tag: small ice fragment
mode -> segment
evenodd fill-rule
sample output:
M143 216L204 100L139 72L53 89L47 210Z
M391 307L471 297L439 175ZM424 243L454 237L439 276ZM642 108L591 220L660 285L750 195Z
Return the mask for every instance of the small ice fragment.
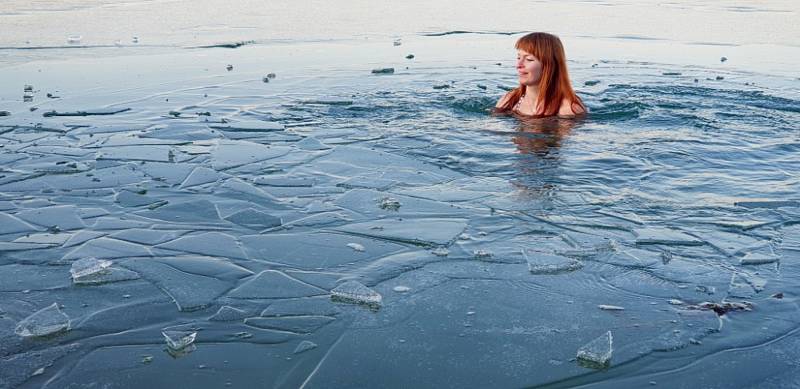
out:
M492 257L492 253L486 250L480 249L479 250L475 250L474 249L473 254L476 259L487 259Z
M54 303L49 306L36 312L28 317L19 322L14 332L19 336L24 337L34 337L45 336L63 331L70 330L70 320L68 316L61 311L57 303Z
M437 247L430 252L436 256L445 257L449 255L449 250L445 247Z
M195 340L197 335L197 331L162 331L162 334L165 338L168 348L175 351L181 350L192 344Z
M41 367L32 373L31 377L38 376L44 374L45 370L43 367Z
M396 286L392 289L396 292L401 293L405 293L410 291L411 289L410 287L406 286Z
M605 305L601 304L602 305L598 305L598 308L602 310L613 311L620 311L625 310L625 308L620 306L609 305Z
M78 35L73 35L75 36L69 36L67 39L67 43L72 44L80 44L82 39L82 37Z
M310 341L304 340L298 344L293 353L295 354L299 354L301 353L318 347L318 345Z
M461 233L457 238L459 240L471 240L472 238L469 234L465 233Z
M365 247L363 245L356 243L348 243L347 246L355 251L359 252L363 252L365 251Z
M780 257L776 255L748 252L745 256L740 259L740 265L759 265L773 263L779 261Z
M152 362L153 360L153 356L149 355L144 355L142 358L141 363L146 364L148 364Z
M676 299L671 299L667 302L671 305L683 305L684 303L683 301Z
M95 258L83 258L85 259L80 259L74 262L71 267L70 272L74 281L84 277L90 276L105 271L113 263L108 260L98 260Z
M607 331L606 333L578 349L577 354L577 358L579 362L583 362L583 366L597 369L607 367L611 359L613 350L612 345L612 335L611 331Z
M372 72L374 74L393 74L395 70L393 69L395 68L380 68L376 69L373 69Z
M529 271L533 274L552 274L575 271L583 267L583 263L574 259L558 255L542 253L532 253L533 255L529 257L525 250L522 250L523 255L528 263Z
M600 80L588 80L583 84L586 86L592 86L596 85L600 83Z
M379 206L381 209L394 211L398 211L401 206L401 203L396 199L387 196L380 199L379 200Z
M332 299L344 302L361 304L374 305L380 306L383 297L378 293L357 281L352 281L347 281L339 285L331 291L331 295Z
M402 43L400 39L395 39L397 40L393 41L393 46L400 46Z

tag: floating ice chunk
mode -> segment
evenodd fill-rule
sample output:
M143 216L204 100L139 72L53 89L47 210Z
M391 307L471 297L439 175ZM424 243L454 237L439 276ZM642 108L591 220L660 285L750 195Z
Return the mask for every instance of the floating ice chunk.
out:
M93 275L100 272L104 272L113 263L108 260L99 260L95 258L83 258L85 259L80 259L74 262L71 267L70 272L74 281L81 278Z
M648 244L681 245L691 246L704 245L703 241L680 231L667 228L651 227L636 229L634 231L637 236L636 243L641 245Z
M24 337L34 337L45 336L56 333L69 330L70 328L70 320L68 316L61 311L57 303L54 303L49 306L36 312L28 317L19 322L14 332L19 336Z
M197 335L197 331L176 331L173 330L169 331L162 331L162 335L165 337L166 343L169 349L176 351L181 350L194 343Z
M760 253L756 253L750 252L740 259L740 265L759 265L773 263L779 261L780 257L776 255L772 254Z
M602 368L607 367L611 359L613 350L612 345L612 335L611 331L607 331L606 333L578 349L577 354L578 361L582 363L583 366L593 368Z
M295 354L299 354L304 352L318 347L318 345L310 341L305 340L301 342L300 342L293 352Z
M491 258L493 254L489 251L481 249L477 250L473 250L473 256L477 259L487 259Z
M378 200L380 208L385 210L398 211L402 204L396 199L388 196L382 198Z
M380 294L357 281L347 281L334 288L331 292L332 299L350 303L364 304L374 306L380 306L382 302L382 297Z
M683 301L676 299L671 299L667 302L671 305L683 305L684 303Z
M550 274L574 271L583 267L583 263L575 259L553 254L537 253L532 253L529 256L524 249L522 252L528 264L529 271L534 274Z
M392 289L396 292L401 293L405 293L410 291L412 289L410 288L411 287L399 285L401 286L396 286Z
M96 285L114 282L133 280L141 278L138 273L126 269L110 267L105 270L88 275L77 278L73 278L73 282L77 285Z
M449 251L446 247L437 247L431 251L431 253L437 256L444 257L448 256L450 252Z
M598 305L598 308L602 310L613 311L621 311L625 310L625 308L620 306L608 305L604 305L600 304L602 305Z
M349 243L348 242L347 247L349 247L355 251L359 252L363 252L365 251L365 247L363 245L356 243Z

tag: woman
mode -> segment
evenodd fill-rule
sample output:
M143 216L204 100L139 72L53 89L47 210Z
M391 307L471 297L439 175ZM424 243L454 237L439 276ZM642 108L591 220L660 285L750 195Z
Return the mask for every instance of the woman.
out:
M565 53L560 39L556 35L540 32L533 32L522 37L516 42L517 56L517 62L516 66L519 78L520 86L509 92L499 100L496 106L496 112L510 112L522 115L540 117L549 116L572 117L585 113L586 109L583 103L573 90L569 79Z

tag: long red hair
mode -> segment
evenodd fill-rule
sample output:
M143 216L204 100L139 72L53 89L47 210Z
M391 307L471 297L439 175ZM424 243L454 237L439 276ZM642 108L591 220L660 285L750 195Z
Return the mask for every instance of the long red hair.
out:
M552 34L541 32L532 32L518 39L515 45L516 49L524 51L536 57L542 63L542 74L538 86L539 91L536 106L536 116L548 116L557 115L564 100L570 102L573 112L586 112L585 106L573 89L569 78L564 48L559 38ZM508 98L505 103L500 109L501 112L513 110L515 106L524 94L526 86L521 84L516 88L509 92Z

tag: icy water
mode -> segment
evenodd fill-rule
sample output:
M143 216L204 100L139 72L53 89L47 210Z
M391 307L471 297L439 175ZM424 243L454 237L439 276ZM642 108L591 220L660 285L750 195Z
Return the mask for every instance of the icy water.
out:
M10 2L0 15L4 31L0 53L0 265L0 388L179 387L668 387L672 388L795 387L800 383L799 293L800 267L800 97L797 7L790 2L627 3L623 2L515 2L500 11L472 1L457 9L446 1L427 9L416 1L386 9L355 1L341 7L317 1L262 9L243 0L224 13L200 2L168 1ZM525 120L488 114L489 107L515 82L513 43L521 31L536 27L561 34L567 47L573 82L591 111L587 118ZM63 29L73 19L85 20L81 32Z

